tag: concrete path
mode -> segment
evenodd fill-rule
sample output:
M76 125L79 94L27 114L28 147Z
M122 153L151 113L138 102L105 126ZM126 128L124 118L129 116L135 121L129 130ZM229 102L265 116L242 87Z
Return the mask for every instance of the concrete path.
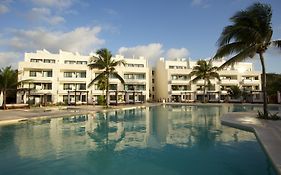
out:
M59 117L73 115L85 114L99 111L123 109L142 106L150 106L154 104L137 104L135 105L129 105L111 106L111 107L107 109L102 106L85 105L81 106L71 106L49 107L39 107L28 109L18 109L0 110L0 125L13 123L23 121L30 119L40 118L55 117Z
M281 175L281 120L276 121L268 120L256 119L257 113L235 112L231 113L228 113L224 115L221 119L221 124L244 130L254 132L257 138L261 144L268 156L272 162L278 174Z

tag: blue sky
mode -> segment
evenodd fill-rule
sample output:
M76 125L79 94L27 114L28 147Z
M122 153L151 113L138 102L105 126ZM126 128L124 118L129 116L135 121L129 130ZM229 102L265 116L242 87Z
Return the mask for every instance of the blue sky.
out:
M23 52L33 52L39 49L46 49L52 52L56 52L60 49L73 52L78 52L85 54L100 48L105 47L109 49L115 54L122 54L128 57L137 56L145 56L153 62L160 57L164 57L168 59L178 57L187 57L193 60L210 57L215 53L217 48L216 43L224 26L230 24L229 19L234 13L247 7L257 1L249 0L132 0L40 0L0 0L0 67L11 65L16 66L18 61L23 59ZM273 11L272 24L274 32L273 39L281 39L281 0L268 0L266 1L258 1L271 4ZM266 55L266 66L268 72L272 72L281 73L281 51L274 49L270 49ZM255 66L260 64L256 61Z

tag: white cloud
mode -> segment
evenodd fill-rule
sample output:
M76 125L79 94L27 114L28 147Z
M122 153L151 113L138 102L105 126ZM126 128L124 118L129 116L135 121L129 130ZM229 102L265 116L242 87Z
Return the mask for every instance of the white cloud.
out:
M0 4L0 14L3 14L9 12L9 8L6 6L2 4Z
M164 52L162 49L162 44L158 43L150 43L152 44L144 45L138 45L134 47L123 47L119 48L118 53L119 54L123 55L126 57L136 57L143 56L147 59L148 59L152 62L156 61L155 60L160 58Z
M101 32L101 27L80 27L68 32L58 31L49 31L45 29L23 30L14 29L11 33L13 37L5 40L0 38L2 40L1 44L9 47L7 49L20 52L33 51L37 49L46 49L55 52L61 49L68 51L76 52L87 53L103 45L105 41L97 36Z
M192 0L191 5L194 6L199 6L204 8L208 8L209 7L209 3L207 1L209 0Z
M50 9L49 8L45 8L41 7L42 8L32 8L29 14L28 15L29 19L41 22L43 21L44 23L47 22L48 24L55 25L65 22L65 20L64 18L60 16L52 15L52 13Z
M5 66L12 66L13 68L17 68L17 65L21 57L21 54L16 52L0 52L0 65L4 67ZM2 68L1 66L0 68Z
M174 48L172 48L168 50L166 54L166 56L168 59L179 58L185 58L189 55L189 51L185 48L179 48L181 49Z
M174 48L168 49L166 52L163 48L163 45L159 43L149 43L151 44L143 45L138 45L134 47L123 47L119 48L118 53L119 54L123 55L130 58L135 57L143 56L147 59L149 60L150 64L155 65L156 62L159 58L164 56L165 54L168 59L179 58L183 58L189 56L189 52L188 49L184 48L178 48L180 49Z
M63 8L61 9L67 8L71 6L73 4L74 0L31 0L33 3L41 7L52 7Z

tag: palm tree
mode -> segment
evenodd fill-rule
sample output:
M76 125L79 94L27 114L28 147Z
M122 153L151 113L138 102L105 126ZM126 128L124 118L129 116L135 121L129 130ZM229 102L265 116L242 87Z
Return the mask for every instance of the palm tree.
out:
M211 85L210 79L214 78L218 78L216 79L220 80L219 74L216 72L217 68L218 67L213 67L211 62L210 61L208 62L204 60L198 60L197 63L197 65L195 66L190 74L190 76L196 76L195 78L190 81L195 82L196 82L201 79L203 79L204 80L203 93L204 96L203 101L206 102L205 98L206 92L206 87Z
M6 105L7 91L10 90L16 90L18 82L17 84L17 81L18 75L16 70L11 69L11 66L3 68L0 71L0 92L4 93L3 94L3 99L2 108L5 109L6 109Z
M98 56L93 56L94 61L88 65L91 69L98 69L103 71L102 73L97 76L89 83L88 87L92 86L94 83L95 82L101 79L106 79L106 104L108 108L109 106L109 79L110 75L112 75L118 78L121 82L123 84L125 83L123 78L115 71L115 67L119 65L124 65L126 64L124 60L119 60L117 61L112 59L112 55L110 51L108 49L104 48L102 49L101 49L96 52Z
M272 11L270 5L258 3L256 3L244 10L238 12L233 16L229 20L233 23L230 25L225 27L218 41L219 48L213 59L218 59L228 55L232 55L232 57L219 67L221 69L227 66L232 65L236 62L242 61L249 57L252 58L258 53L262 68L262 80L263 102L263 106L264 116L268 117L267 101L266 82L266 75L264 59L264 54L269 46L273 46L281 48L281 40L277 40L273 41L271 40L273 32L271 24Z

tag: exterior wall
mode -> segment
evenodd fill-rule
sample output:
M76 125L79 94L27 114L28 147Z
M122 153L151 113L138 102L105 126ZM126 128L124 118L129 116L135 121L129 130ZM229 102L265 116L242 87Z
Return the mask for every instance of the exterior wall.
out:
M40 50L34 53L25 53L24 61L20 62L18 67L19 73L18 79L23 82L19 88L23 90L17 94L17 103L27 103L27 96L33 96L35 103L40 103L44 95L51 96L50 103L64 103L64 97L69 96L73 102L75 93L72 91L81 91L76 93L79 97L78 101L82 101L92 103L94 98L96 101L96 96L104 94L103 92L95 87L95 85L89 88L87 86L95 77L101 71L97 70L90 70L87 65L90 61L90 59L93 55L84 56L77 53L73 53L61 51L56 55L45 50ZM149 70L147 60L143 58L135 59L124 58L123 56L117 55L112 58L117 60L124 59L127 64L126 66L117 66L116 69L119 75L123 77L125 81L125 85L128 84L135 85L132 87L140 87L143 89L134 89L146 97L144 100L148 100L149 96ZM124 91L124 86L117 78L110 78L110 84L116 84L119 91ZM125 74L129 74L133 75L133 79L126 79ZM144 75L144 77L138 78L140 74ZM69 90L71 93L67 94Z
M160 100L169 98L168 91L168 80L167 69L165 67L165 63L164 59L160 58L160 59L157 63L155 73L155 90L156 100L160 101Z

